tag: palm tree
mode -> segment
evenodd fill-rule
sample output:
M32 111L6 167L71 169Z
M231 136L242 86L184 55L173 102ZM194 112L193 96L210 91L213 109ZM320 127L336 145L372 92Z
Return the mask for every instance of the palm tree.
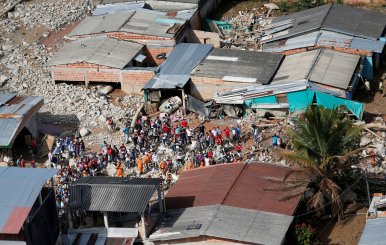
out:
M344 173L345 169L350 169L350 161L355 154L360 152L359 144L361 128L353 125L341 107L333 110L318 106L307 108L306 112L298 119L294 120L294 128L288 130L289 137L294 151L281 153L287 161L299 167L304 171L308 172L311 181L307 188L312 194L308 200L307 205L310 210L315 210L318 215L324 214L326 205L330 207L333 216L342 216L343 205L340 196L341 189L337 183Z

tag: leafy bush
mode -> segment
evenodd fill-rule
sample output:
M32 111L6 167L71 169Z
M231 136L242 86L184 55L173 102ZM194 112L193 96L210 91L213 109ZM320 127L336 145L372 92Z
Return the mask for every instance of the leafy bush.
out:
M314 245L318 244L316 240L316 229L311 226L312 225L307 225L304 223L300 224L297 224L295 227L295 232L297 240L297 244L300 245Z

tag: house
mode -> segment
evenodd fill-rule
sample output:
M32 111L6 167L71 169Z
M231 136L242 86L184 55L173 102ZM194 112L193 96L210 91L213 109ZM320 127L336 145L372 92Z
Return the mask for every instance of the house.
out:
M154 76L154 69L146 66L153 61L146 57L146 52L143 45L133 42L120 40L108 37L101 37L103 38L81 39L74 42L67 43L49 60L48 65L50 68L53 81L68 81L83 82L87 85L91 82L119 83L123 91L127 93L139 93L144 85L150 78Z
M133 242L139 236L145 240L152 228L152 224L156 223L164 211L163 198L163 193L161 189L159 179L149 178L124 178L96 176L98 177L84 177L77 180L70 188L70 195L69 206L72 212L79 210L93 213L97 215L96 219L103 218L103 222L104 226L80 227L75 228L69 219L70 226L69 237L70 241L77 239L85 239L86 241L90 239L90 233L95 234L96 238L100 244L104 244L108 238L118 238L116 239L126 238L126 244L131 244L127 241Z
M191 74L191 79L192 83L191 94L195 97L204 100L212 99L214 95L234 89L245 87L252 84L268 84L270 83L284 56L280 54L265 52L259 52L238 50L228 49L214 48L199 65L194 68Z
M167 211L150 236L148 240L156 244L208 244L212 243L237 244L284 244L287 231L291 224L302 195L294 195L293 191L284 190L282 182L273 180L282 180L291 170L290 168L267 164L253 163L249 164L237 163L216 165L184 172L166 195L166 207ZM306 186L301 186L297 191L305 190ZM289 178L300 178L293 176Z
M70 40L74 40L93 37L105 36L121 40L136 42L145 45L146 52L153 62L158 65L162 63L166 56L173 48L177 44L188 40L189 31L186 25L186 19L182 19L174 17L167 16L163 13L151 10L143 11L134 10L104 15L93 16L89 16L80 22L78 26L73 29L66 37Z
M358 118L362 118L365 104L351 100L359 84L362 83L363 65L364 60L358 55L345 53L324 48L285 56L280 66L270 84L266 85L253 85L242 88L224 92L213 98L218 104L225 104L238 105L256 110L256 113L260 113L263 115L267 110L271 113L280 115L305 110L309 105L316 104L332 109L343 105Z
M49 180L53 183L52 178L57 172L57 169L33 168L0 167L0 208L1 212L0 219L0 244L15 245L55 245L59 234L59 224L56 207L54 187L46 187L45 183Z
M168 11L169 15L176 11L176 16L181 15L185 15L188 11L195 10L192 15L190 23L193 28L198 30L201 29L201 24L209 15L211 13L217 9L221 2L221 0L159 0L151 1L145 0L141 1L133 0L104 0L100 3L103 5L119 4L120 5L130 3L146 3L152 9L160 11Z
M196 67L209 53L213 49L213 45L194 44L182 43L177 45L167 58L167 59L159 68L155 77L154 77L147 82L143 88L144 92L145 101L149 101L147 107L158 107L160 102L161 101L170 97L170 96L179 95L185 104L185 94L190 94L191 92L190 74L194 67Z
M385 38L386 14L378 12L337 4L327 4L318 7L275 18L265 28L262 36L260 42L264 51L279 52L285 54L291 54L323 47L332 49L352 54L356 54L365 57L365 61L364 74L365 78L372 79L374 70L379 69L385 52Z
M37 113L44 103L43 98L36 96L19 96L15 93L0 93L0 159L3 160L3 154L10 156L12 156L14 152L22 152L30 147L30 143L32 138L38 139L38 131L36 117Z

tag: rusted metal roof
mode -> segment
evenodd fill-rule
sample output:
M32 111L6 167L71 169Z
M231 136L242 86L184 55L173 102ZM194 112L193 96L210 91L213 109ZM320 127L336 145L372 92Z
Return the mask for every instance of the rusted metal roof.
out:
M0 167L0 233L11 234L18 234L38 196L45 182L58 172L56 169L28 168Z
M278 188L284 185L270 180L276 178L282 179L292 169L275 165L255 163L249 164L238 163L232 164L217 165L209 167L192 170L184 173L169 191L166 197L166 205L167 209L172 209L203 206L219 204L262 211L288 215L293 215L295 212L301 197L300 195L286 200L279 200L289 193L287 190L283 191L276 190L274 191L266 190L270 188Z

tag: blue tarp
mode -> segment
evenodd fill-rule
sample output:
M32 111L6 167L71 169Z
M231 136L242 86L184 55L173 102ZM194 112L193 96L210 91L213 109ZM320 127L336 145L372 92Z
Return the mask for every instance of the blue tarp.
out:
M272 96L261 97L248 100L246 100L244 101L244 105L249 106L249 107L253 104L276 104L277 102L276 96L274 95L270 95Z
M362 103L340 98L326 94L317 92L315 92L316 96L317 105L320 105L325 107L329 109L334 109L338 107L343 105L355 115L359 119L361 119L363 114L364 108L364 104Z
M291 112L302 110L306 110L307 107L312 104L315 92L311 90L302 90L304 91L299 91L288 93L287 95L290 113Z

